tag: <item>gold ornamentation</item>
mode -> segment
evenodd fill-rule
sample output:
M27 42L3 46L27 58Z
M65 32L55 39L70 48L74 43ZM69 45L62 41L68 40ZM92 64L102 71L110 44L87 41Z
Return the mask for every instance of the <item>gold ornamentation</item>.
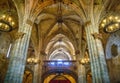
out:
M120 17L117 15L112 14L108 15L101 21L99 26L101 30L102 28L104 32L107 33L112 33L117 31L120 30Z

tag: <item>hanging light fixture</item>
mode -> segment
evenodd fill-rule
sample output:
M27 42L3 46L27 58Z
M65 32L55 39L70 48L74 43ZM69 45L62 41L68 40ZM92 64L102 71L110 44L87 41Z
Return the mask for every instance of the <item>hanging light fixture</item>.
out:
M59 33L61 33L62 29L63 18L62 17L62 10L61 6L62 8L61 0L57 0L59 1L58 4L57 16L58 28Z
M120 17L116 15L109 15L103 19L100 24L100 29L101 27L104 31L104 32L108 33L112 33L118 31L120 28Z
M90 60L87 52L85 52L85 54L84 59L83 57L80 61L81 64L89 64L90 62Z
M15 28L15 21L13 17L10 9L9 2L7 2L8 8L8 10L1 15L0 18L0 31L7 32L9 32Z

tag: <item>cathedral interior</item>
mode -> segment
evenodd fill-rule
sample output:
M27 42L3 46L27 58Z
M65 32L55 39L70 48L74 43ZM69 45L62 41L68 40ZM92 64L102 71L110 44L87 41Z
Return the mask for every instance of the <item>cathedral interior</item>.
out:
M0 83L120 83L120 0L0 0Z

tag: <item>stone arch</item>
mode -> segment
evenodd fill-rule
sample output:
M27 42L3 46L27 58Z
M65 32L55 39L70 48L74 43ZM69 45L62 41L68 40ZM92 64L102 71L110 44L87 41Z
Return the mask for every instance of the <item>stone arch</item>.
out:
M67 69L52 69L54 70L50 70L46 72L42 75L42 83L44 82L45 78L46 78L50 75L58 73L61 74L59 73L67 74L71 76L75 79L76 83L77 83L78 76L77 75L75 72Z
M49 0L45 1L41 4L39 4L35 10L37 10L35 12L31 14L33 17L37 18L37 17L42 10L46 7L56 3L55 0L50 0L48 1ZM85 19L86 19L84 15L80 10L79 6L78 6L74 3L68 0L63 0L63 4L65 4L69 6L71 8L82 18L84 18L80 20L85 21Z
M65 51L64 50L61 52L60 53L58 48L57 50L53 51L56 53L52 53L49 58L49 60L52 60L59 59L59 58L63 60L71 60L71 55ZM60 48L60 50L61 50L61 49Z
M120 78L119 80L120 74L120 70L119 72L120 68L119 69L120 61L120 31L118 31L116 32L112 34L111 34L107 42L106 51L106 58L110 60L107 60L109 72L110 77L111 81L111 83L116 83L120 82ZM118 48L114 50L118 51L116 52L118 53L114 56L113 56L111 51L113 51L111 49L113 45L114 47L114 45Z
M113 45L116 45L118 49L117 50L119 54L120 52L120 31L118 31L110 35L110 37L108 39L106 46L106 51L105 49L106 54L106 58L109 59L111 59L113 57L111 49Z
M69 37L64 36L66 35L61 34L57 34L56 36L51 39L46 48L45 51L48 56L45 58L49 58L50 60L50 57L59 53L64 55L68 55L67 56L70 60L73 59L73 55L75 55L75 49L72 43L68 38Z
M69 79L62 75L61 75L57 74L59 75L54 76L50 81L55 79L56 78L60 76L62 76L64 79L69 80Z

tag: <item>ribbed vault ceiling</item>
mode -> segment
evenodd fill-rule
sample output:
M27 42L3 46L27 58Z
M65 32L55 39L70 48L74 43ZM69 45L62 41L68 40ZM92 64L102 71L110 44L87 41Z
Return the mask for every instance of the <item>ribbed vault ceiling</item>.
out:
M30 2L35 4L32 6L31 7L31 11L36 11L31 13L31 16L36 14L37 12L38 14L36 20L35 20L33 28L31 37L31 41L33 45L33 50L34 48L35 52L40 52L49 56L52 54L58 55L54 53L60 46L64 49L65 53L69 54L73 56L74 56L77 50L81 51L84 50L80 48L84 47L85 42L86 44L86 39L84 27L87 23L91 23L90 21L93 21L91 22L97 24L99 24L102 19L107 15L111 13L111 14L116 13L118 14L120 10L120 0L30 0L32 1ZM21 5L24 6L25 2L24 0L13 0L16 4L9 0L1 0L0 3L0 14L6 10L8 9L8 4L5 2L8 2L10 7L12 10L12 14L17 17L17 12L19 13L20 12L20 11L16 11L15 5L18 5L19 8L23 8L23 14L24 12L24 7L21 7ZM103 42L104 46L106 44L106 40L109 35L104 33L101 29L100 31L104 35L103 38ZM11 33L14 40L14 38L15 33L13 30L13 33ZM97 30L100 27L96 27ZM37 4L36 8L34 5ZM18 14L19 18L21 16ZM62 43L62 44L59 43L63 42ZM59 51L58 49L57 53ZM27 1L29 0L25 0Z
M63 55L63 59L67 54L73 55L73 54L75 55L74 51L74 46L72 44L75 43L79 43L76 41L77 37L79 31L80 33L80 27L81 29L80 22L80 18L71 8L66 5L65 5L61 2L59 2L57 3L47 7L44 9L43 10L39 15L36 21L36 22L39 26L38 25L39 30L40 28L41 34L44 38L44 47L46 50L46 46L47 47L51 49L47 49L47 55L51 55L51 54L56 56L61 55L59 56ZM72 46L72 48L69 44L70 42ZM60 52L60 45L62 49ZM54 45L57 43L58 43L58 45ZM56 49L59 49L57 52ZM48 44L51 43L51 45ZM62 42L63 44L63 45L61 44ZM52 53L55 52L57 53ZM60 12L60 16L59 14ZM80 38L80 35L79 36ZM65 44L67 45L64 45Z

